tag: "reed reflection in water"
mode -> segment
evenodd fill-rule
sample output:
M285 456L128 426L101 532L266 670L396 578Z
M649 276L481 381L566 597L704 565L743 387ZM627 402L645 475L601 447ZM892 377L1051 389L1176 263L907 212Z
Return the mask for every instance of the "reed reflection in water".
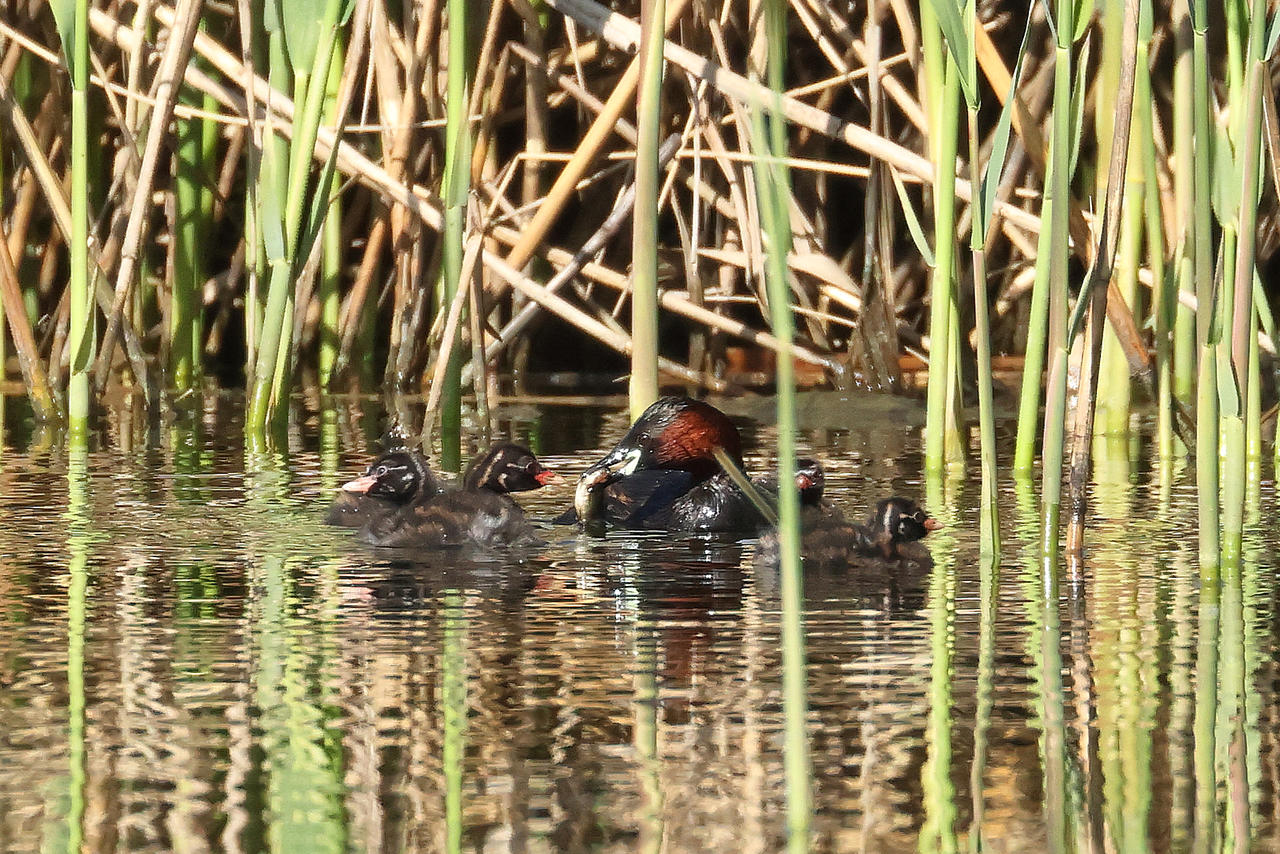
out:
M302 423L285 456L244 457L235 401L214 398L149 437L127 419L113 420L88 457L70 458L12 422L0 467L0 851L779 851L785 842L778 578L752 562L752 543L633 535L593 539L556 529L546 549L519 559L418 561L365 548L320 522L334 483L366 460L377 417L341 411ZM979 559L976 480L922 484L916 431L899 419L844 419L857 428L806 427L801 450L827 460L832 498L852 508L894 491L922 498L948 525L928 540L935 565L908 570L807 573L805 595L815 851L1230 851L1243 831L1258 851L1275 848L1279 720L1273 485L1263 484L1239 566L1223 566L1219 585L1200 584L1194 497L1185 469L1161 481L1141 440L1099 446L1090 547L1082 578L1041 575L1034 497L1023 484L1002 492L1005 552L998 568ZM510 411L500 426L570 477L592 458L569 423L603 447L620 435L624 415L527 408ZM545 517L570 501L570 482L524 502ZM747 429L749 447L770 447L770 430Z

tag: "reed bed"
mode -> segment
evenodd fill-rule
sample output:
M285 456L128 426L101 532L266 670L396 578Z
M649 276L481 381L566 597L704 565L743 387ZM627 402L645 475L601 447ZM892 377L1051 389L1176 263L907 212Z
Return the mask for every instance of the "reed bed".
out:
M1278 128L1271 61L1278 36L1266 2L1095 4L1061 0L1014 13L1002 4L869 2L852 13L825 0L793 0L776 16L740 0L670 0L605 7L591 0L392 4L368 0L60 3L11 3L0 26L0 145L5 186L0 291L11 351L38 418L85 431L95 398L121 387L153 407L212 378L248 389L248 442L266 447L297 386L431 395L446 469L457 467L462 397L526 384L539 368L629 363L633 408L642 408L663 384L720 392L741 390L756 363L785 387L791 365L809 365L808 382L901 389L904 365L928 362L926 469L936 473L969 453L968 422L977 421L986 537L996 554L994 418L1001 399L1018 408L1015 474L1040 470L1044 558L1056 561L1065 458L1070 458L1068 552L1080 553L1094 437L1128 432L1135 412L1154 411L1162 461L1194 451L1201 498L1201 560L1207 578L1239 552L1246 484L1259 478L1263 434L1276 394L1270 276L1277 240ZM790 178L777 189L789 244L769 236L771 181L753 139L760 113L784 117L775 146ZM776 101L764 82L770 43L790 54ZM992 373L994 360L1023 363L1020 389Z

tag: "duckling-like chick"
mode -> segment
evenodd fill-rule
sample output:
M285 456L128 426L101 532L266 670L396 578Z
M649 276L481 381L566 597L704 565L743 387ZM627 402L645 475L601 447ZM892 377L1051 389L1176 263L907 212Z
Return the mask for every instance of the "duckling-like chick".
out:
M823 497L824 475L821 465L813 461L798 461L796 484L801 492L801 552L807 565L836 566L871 561L915 560L924 556L903 554L902 547L922 539L940 524L911 499L894 496L879 501L865 524L859 525L848 521L840 510ZM779 545L776 530L763 535L756 549L759 559L766 563L777 563Z
M575 513L561 518L562 522L601 520L620 527L688 531L755 531L764 520L720 466L717 450L741 469L741 435L726 415L707 403L683 397L663 397L651 405L632 426L625 436L600 460L581 474L575 498Z
M541 540L519 506L508 493L535 489L560 479L558 475L544 468L530 451L518 445L500 443L470 466L460 489L438 494L426 500L405 506L401 512L370 521L360 532L360 540L377 546L443 548L469 545L490 546L537 545Z
M356 528L363 527L373 519L390 516L409 504L431 498L440 491L439 484L431 473L427 459L419 453L405 449L398 449L383 454L374 460L362 475L344 484L338 497L328 511L326 523L331 525Z

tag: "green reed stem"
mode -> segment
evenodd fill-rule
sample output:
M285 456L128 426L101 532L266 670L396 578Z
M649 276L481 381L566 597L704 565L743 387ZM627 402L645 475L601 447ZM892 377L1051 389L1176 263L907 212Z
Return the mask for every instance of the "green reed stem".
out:
M445 208L441 274L442 282L440 308L448 312L458 292L462 275L473 139L468 112L473 71L470 51L468 0L448 0L448 65L446 120L446 146L442 193ZM461 336L455 336L454 343L437 357L447 361L440 401L441 466L450 472L461 469Z
M261 225L269 273L267 297L253 373L245 431L253 445L265 443L266 425L273 415L282 418L287 414L295 277L304 253L299 243L315 234L304 234L304 220L314 192L329 193L330 186L308 190L311 163L337 41L337 24L350 10L348 0L327 0L318 27L308 34L316 40L312 45L290 44L290 52L301 56L303 47L315 48L310 69L290 67L283 50L283 34L278 30L270 32L271 76L274 83L292 76L296 107L293 135L286 149L278 135L264 141L257 188L260 205Z
M1176 48L1173 83L1173 150L1178 164L1193 163L1195 154L1195 112L1193 89L1193 41L1189 6L1183 3L1174 3L1172 9ZM1194 278L1195 240L1195 171L1192 167L1173 170L1175 206L1177 210L1178 238L1174 257L1178 292L1192 294L1197 291ZM1193 403L1198 349L1196 340L1196 313L1172 296L1175 303L1173 362L1173 393L1177 400L1187 405Z
M953 759L953 708L952 667L955 649L955 591L954 574L949 561L939 561L933 568L929 594L929 625L931 652L929 700L929 712L926 732L927 760L922 774L925 820L920 832L919 851L953 852L957 851L955 788L951 778Z
M176 120L177 133L174 190L174 214L175 218L171 299L168 322L170 383L179 391L191 389L199 371L200 321L202 313L203 260L207 235L211 233L211 224L205 217L201 201L204 182L203 141L203 121L193 118Z
M787 276L787 257L791 248L789 206L791 195L789 173L784 159L788 150L781 100L787 48L786 0L770 0L765 6L768 58L767 69L772 100L768 110L758 109L752 125L753 149L760 158L756 160L756 181L762 227L766 242L765 270L772 330L778 341L777 372L777 434L782 653L785 742L784 763L787 797L787 848L793 854L808 851L812 810L812 774L806 725L807 705L803 580L801 575L799 493L794 487L797 421L796 416L793 346L794 327Z
M68 424L73 444L87 439L90 404L89 370L93 360L95 340L95 311L90 289L89 232L89 135L88 86L89 59L88 44L89 0L75 0L74 19L70 44L64 44L71 80L71 150L70 154L72 234L70 240L70 380L68 392Z
M634 719L633 738L639 767L640 785L644 798L640 813L641 832L639 850L648 854L658 854L663 850L664 798L661 780L661 759L658 734L658 633L652 621L647 619L637 619L634 670Z
M1120 343L1112 330L1104 333L1103 345L1098 370L1097 406L1101 411L1093 434L1124 434L1128 432L1131 408L1132 386L1129 363ZM1138 274L1141 264L1143 244L1145 188L1142 172L1131 168L1126 170L1123 209L1113 213L1122 217L1119 249L1113 279L1126 304L1136 310L1138 293ZM1139 121L1130 137L1130 162L1136 162L1134 155L1140 151L1142 143L1136 132L1142 127ZM1144 52L1140 44L1136 66L1138 77L1144 76ZM1104 324L1104 317L1090 318ZM1139 114L1135 103L1134 118Z
M637 102L637 130L632 260L632 369L629 382L630 409L634 420L658 397L658 234L660 175L659 152L661 129L665 0L641 0L641 66Z
M1196 797L1193 852L1207 854L1217 851L1217 820L1216 727L1218 711L1218 680L1220 583L1216 573L1209 579L1204 578L1202 569L1197 624L1197 650L1195 668L1194 758Z
M927 471L940 471L947 457L949 409L948 404L948 385L957 366L950 364L955 260L955 165L957 161L959 104L959 75L953 59L947 54L938 58L946 64L940 104L932 114L938 120L931 130L937 137L934 166L935 249L936 264L931 277L930 343L925 438L925 465Z
M994 553L981 555L979 565L979 642L976 685L973 758L970 775L970 790L973 813L970 834L970 851L976 853L983 851L983 826L985 815L985 772L987 767L991 719L994 702L996 625L997 621L1000 579L998 555Z
M1193 171L1193 237L1194 257L1193 270L1197 301L1196 336L1199 353L1198 379L1196 389L1198 450L1196 456L1196 477L1199 507L1199 545L1202 582L1210 580L1216 583L1220 548L1219 533L1219 432L1218 375L1216 365L1216 343L1210 340L1216 306L1211 223L1211 194L1210 171L1213 133L1210 122L1210 83L1207 58L1207 0L1191 0L1192 18L1193 151L1190 160Z
M1165 245L1157 180L1156 156L1151 117L1152 103L1150 71L1140 59L1135 66L1137 71L1134 120L1139 123L1135 133L1139 141L1144 179L1147 190L1143 208L1148 259L1153 279L1151 315L1154 336L1157 425L1156 439L1162 482L1171 477L1174 445L1173 338L1177 304L1176 282L1165 265ZM1148 51L1152 27L1150 5L1145 3L1140 21L1139 44Z
M1250 338L1256 339L1256 316L1253 303L1258 194L1260 182L1260 154L1263 78L1268 68L1261 55L1266 3L1256 2L1248 49L1248 87L1237 131L1236 145L1240 176L1239 212L1232 287L1230 362L1235 384L1234 405L1223 407L1227 475L1225 479L1223 556L1238 556L1241 548L1245 494L1248 481L1248 437L1245 417L1249 398Z
M1047 223L1050 234L1048 354L1049 376L1045 398L1041 503L1042 545L1042 567L1046 579L1057 572L1057 561L1065 426L1067 358L1070 343L1067 339L1068 309L1068 217L1071 144L1072 29L1075 18L1075 3L1071 0L1057 0L1054 20L1056 32L1052 132L1049 173L1051 180L1046 183L1046 204L1050 204Z
M328 210L323 227L322 259L317 288L317 298L320 308L320 314L317 338L317 376L320 387L325 390L330 386L337 363L340 343L339 326L341 302L339 290L343 264L341 186L341 177L335 173L330 182ZM322 121L327 125L338 127L340 118L336 115L345 52L341 40L335 46L334 58L330 64L328 84L326 88Z
M971 242L974 290L976 378L979 400L979 419L981 484L980 534L982 551L998 557L1000 546L997 495L998 485L989 315L987 286L986 253L983 245L986 232L987 211L979 211L971 227ZM969 150L973 187L981 187L977 107L968 108Z
M67 854L80 854L83 845L87 771L85 651L86 641L88 582L88 559L92 541L89 530L88 451L85 442L71 442L68 448L68 533L67 537L69 581L67 615L68 651L67 665L69 772L70 797L67 818Z
M1039 420L1046 354L1046 342L1049 319L1050 264L1038 263L1035 270L1028 321L1028 330L1020 392L1014 462L1015 473L1028 474L1032 471L1038 446L1042 438ZM1037 240L1037 258L1049 258L1052 242L1052 232L1046 228L1039 233ZM1041 211L1042 222L1052 221L1054 201L1046 195ZM1047 167L1046 186L1053 182L1054 163L1051 159Z
M467 720L467 681L466 648L467 622L462 595L456 589L445 593L442 601L444 622L440 669L442 682L443 732L442 766L445 783L445 816L446 838L445 851L449 854L461 854L464 827L463 798Z

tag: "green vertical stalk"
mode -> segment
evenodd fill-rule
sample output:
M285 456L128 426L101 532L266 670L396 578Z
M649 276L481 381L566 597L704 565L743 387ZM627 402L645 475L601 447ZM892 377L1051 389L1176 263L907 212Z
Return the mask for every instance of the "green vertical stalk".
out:
M1044 368L1046 359L1046 340L1049 317L1050 265L1042 261L1036 263L1028 322L1028 331L1020 393L1014 461L1014 472L1026 475L1032 471L1038 445L1042 438L1040 430L1039 415ZM1037 239L1037 259L1049 258L1053 233L1047 228L1042 228ZM1052 221L1053 200L1046 195L1041 210L1042 223ZM1053 182L1054 163L1051 159L1046 170L1046 186Z
M925 470L939 471L947 457L948 387L954 368L950 361L952 324L951 317L954 300L955 238L955 165L957 161L959 102L959 73L950 55L938 58L946 64L941 100L932 115L938 122L930 129L937 138L934 163L935 253L936 264L931 279L930 341L925 442Z
M64 47L71 76L71 203L72 233L70 241L70 381L68 393L69 430L74 444L87 439L90 398L89 370L93 360L95 338L93 302L90 292L90 274L88 250L89 232L89 170L88 139L90 118L88 108L89 59L88 50L88 0L75 0L74 21L69 45L64 30Z
M970 851L975 854L983 850L983 825L985 814L985 772L988 755L988 741L994 697L996 628L1000 582L998 561L993 553L980 557L979 572L979 642L976 684L973 757L970 776L970 787L973 815L970 833Z
M1193 851L1197 854L1209 854L1217 851L1218 822L1217 818L1216 725L1218 710L1219 605L1221 592L1216 570L1211 578L1205 579L1202 568L1197 624L1197 650L1195 668L1194 743L1195 811Z
M328 184L308 192L312 158L336 46L338 25L351 11L351 0L327 0L317 27L290 33L287 57L284 48L286 22L275 20L269 35L272 81L278 85L280 80L292 77L295 102L294 133L286 148L277 135L264 141L257 183L258 215L269 275L266 302L252 376L245 430L251 445L260 447L266 440L266 426L273 414L282 419L287 413L286 401L290 382L289 367L291 363L294 284L302 247L317 236L321 224L313 217L304 220L316 192L329 193ZM303 67L290 67L288 56L299 62Z
M1104 333L1103 346L1098 371L1097 405L1100 412L1094 434L1126 434L1129 430L1132 390L1129 363L1118 338L1109 327ZM1143 176L1136 169L1127 169L1125 176L1123 212L1116 212L1122 216L1119 251L1113 280L1126 303L1136 311L1138 291L1138 273L1141 262L1143 243L1145 189ZM1136 163L1135 152L1142 145L1140 136L1130 135L1130 161ZM1144 61L1140 47L1138 69L1145 69ZM1134 109L1135 120L1139 112Z
M1174 446L1174 330L1177 306L1177 283L1165 266L1165 243L1156 177L1156 156L1151 117L1152 104L1150 71L1140 59L1136 66L1137 75L1135 97L1139 106L1135 108L1134 119L1138 122L1137 137L1140 142L1145 185L1150 190L1145 193L1144 215L1148 257L1153 279L1152 302L1151 308L1154 334L1157 423L1157 445L1162 485L1171 481ZM1148 50L1151 34L1150 4L1146 4L1140 21L1139 44Z
M443 730L442 766L445 783L445 812L446 840L445 851L449 854L458 854L462 851L463 821L463 782L465 774L465 755L467 708L466 638L467 626L463 598L457 590L447 591L443 598L444 623L440 670L442 682Z
M86 443L74 442L69 445L68 474L68 569L69 575L67 616L68 648L67 660L69 775L70 798L67 819L67 854L80 854L84 839L84 819L86 804L86 716L85 639L87 618L88 576L88 558L91 542L88 526L88 455Z
M786 486L795 482L796 427L793 343L794 327L787 276L787 259L791 246L789 210L790 182L785 160L787 139L781 100L787 45L786 0L770 0L765 4L766 30L769 40L767 71L773 98L768 110L759 109L753 125L753 147L757 153L756 172L761 220L766 240L765 270L772 330L778 341L777 372L777 435L778 483ZM803 614L804 600L800 558L799 493L793 488L780 488L778 499L782 625L783 702L785 734L784 766L787 796L787 846L792 853L808 851L812 816L811 769L806 727L807 708Z
M1173 84L1173 150L1176 161L1182 168L1174 169L1174 191L1178 222L1178 241L1174 257L1178 293L1193 294L1197 291L1194 278L1195 234L1194 168L1184 168L1194 162L1195 142L1195 107L1193 103L1193 46L1190 10L1186 3L1174 3L1172 9L1176 43ZM1173 395L1183 403L1190 406L1194 398L1197 351L1196 336L1196 314L1173 296L1176 306L1174 333Z
M634 716L633 738L639 766L640 784L644 799L640 814L641 832L639 850L648 854L659 854L663 849L664 809L664 797L661 784L657 710L659 706L657 633L651 620L638 618L636 627Z
M442 268L441 309L447 312L457 293L462 273L473 139L468 114L472 79L467 0L448 0L448 66L446 121L446 156L443 180L444 224L442 251ZM459 333L447 353L441 352L437 358L448 359L440 405L441 441L441 466L448 471L459 471L461 466L461 337Z
M1220 549L1219 530L1219 457L1218 453L1219 419L1218 389L1215 346L1210 340L1216 308L1211 225L1211 193L1210 172L1213 133L1210 122L1210 81L1207 62L1207 0L1190 0L1192 33L1193 139L1194 146L1190 160L1193 171L1193 276L1197 296L1196 336L1199 359L1196 390L1198 451L1196 455L1196 476L1199 505L1199 556L1202 582L1211 581L1216 584Z
M1250 337L1256 339L1256 321L1253 301L1262 118L1263 75L1268 71L1262 55L1267 3L1255 0L1249 33L1247 56L1248 91L1242 94L1244 101L1237 125L1236 150L1240 181L1238 224L1231 299L1230 365L1235 387L1233 395L1224 398L1222 417L1225 431L1227 475L1225 479L1223 554L1238 558L1241 546L1245 492L1248 481L1246 410L1249 398ZM1220 382L1231 382L1220 376Z
M661 132L665 0L642 0L641 9L642 36L640 81L637 96L637 131L633 225L632 288L632 369L629 382L630 409L634 420L658 397L658 358L657 230L660 183L659 149Z
M323 227L322 261L317 288L317 298L320 308L317 356L317 374L320 387L325 390L330 386L337 361L339 348L339 321L341 304L339 290L343 261L342 230L342 211L339 193L342 185L341 177L336 173L330 181L328 210ZM334 59L330 64L322 120L326 125L339 126L340 118L336 114L344 57L343 45L339 42L335 47Z
M988 212L979 210L971 228L975 322L975 343L976 367L979 402L979 426L982 482L981 491L980 531L982 551L994 556L999 554L999 526L997 500L997 453L995 436L989 317L984 240ZM968 109L970 161L973 187L980 188L978 119L976 106Z
M1054 76L1053 121L1049 174L1052 178L1046 185L1046 204L1051 203L1047 225L1050 234L1048 351L1049 377L1046 394L1042 450L1043 455L1041 504L1042 542L1042 567L1046 579L1057 572L1057 561L1065 426L1067 355L1070 343L1067 339L1068 311L1068 214L1072 127L1071 104L1073 27L1076 13L1074 0L1057 0L1054 21L1056 34Z
M179 391L190 389L195 381L199 366L198 357L199 340L197 326L202 309L202 261L209 224L204 217L201 203L203 184L203 122L197 118L176 119L177 140L174 164L174 264L168 325L170 382Z
M926 734L928 757L922 775L922 782L925 816L918 844L921 852L953 852L957 851L955 790L951 778L953 751L952 741L953 713L952 669L955 646L955 595L954 574L949 561L939 561L933 568L929 594L929 626L931 649L929 712Z

